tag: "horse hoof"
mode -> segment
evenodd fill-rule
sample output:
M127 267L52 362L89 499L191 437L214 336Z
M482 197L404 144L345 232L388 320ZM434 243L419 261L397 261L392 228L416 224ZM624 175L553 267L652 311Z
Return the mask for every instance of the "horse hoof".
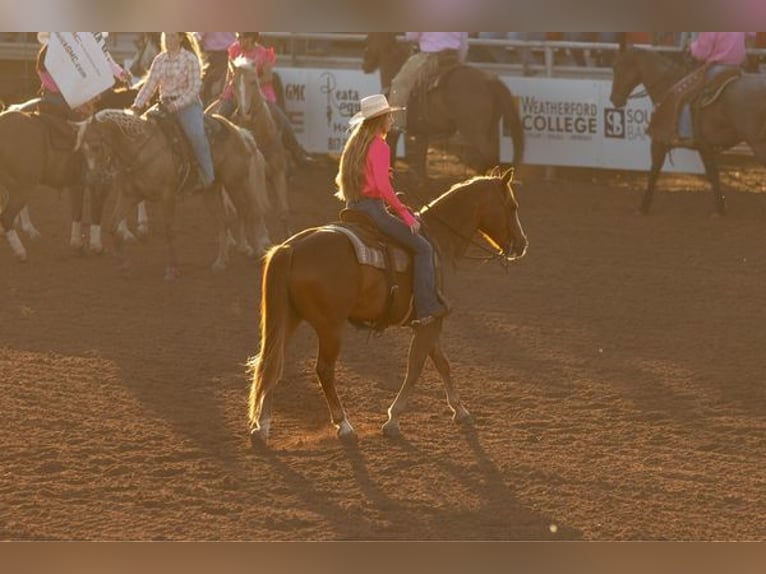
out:
M382 426L382 431L384 435L390 438L401 438L401 431L398 423L392 423L388 422Z
M254 429L250 431L250 436L251 448L254 450L260 450L267 446L268 434L260 429Z
M136 231L136 236L139 240L143 241L147 239L149 234L149 231L148 226L139 225Z
M181 274L179 269L174 267L168 267L165 272L164 279L167 281L173 281L179 278Z
M453 421L457 424L468 426L472 426L474 423L474 419L472 415L466 411L458 416L457 412L453 417Z

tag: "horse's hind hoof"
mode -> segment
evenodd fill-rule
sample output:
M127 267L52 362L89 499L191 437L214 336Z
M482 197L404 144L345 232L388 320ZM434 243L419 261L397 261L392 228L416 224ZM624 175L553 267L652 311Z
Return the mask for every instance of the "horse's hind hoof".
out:
M267 446L268 435L259 429L254 429L250 431L250 437L251 449L255 451L263 449Z
M384 435L390 438L400 438L402 435L401 430L398 423L387 423L382 426L382 431Z

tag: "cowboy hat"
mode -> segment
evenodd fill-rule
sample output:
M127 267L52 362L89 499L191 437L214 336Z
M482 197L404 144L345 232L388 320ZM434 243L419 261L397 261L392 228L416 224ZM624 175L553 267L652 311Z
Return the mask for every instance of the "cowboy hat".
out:
M50 36L51 32L38 32L37 35L37 39L40 44L44 45L48 43Z
M405 109L404 107L391 107L384 94L375 94L360 99L360 111L350 119L349 123L352 127L368 119L392 112L397 111L401 111Z

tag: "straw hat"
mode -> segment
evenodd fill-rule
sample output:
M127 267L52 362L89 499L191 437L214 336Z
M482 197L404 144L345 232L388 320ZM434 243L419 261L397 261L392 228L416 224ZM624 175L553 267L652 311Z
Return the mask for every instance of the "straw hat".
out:
M350 119L349 123L352 127L368 119L392 112L406 109L402 107L391 107L384 94L375 94L370 96L365 97L360 100L360 111Z

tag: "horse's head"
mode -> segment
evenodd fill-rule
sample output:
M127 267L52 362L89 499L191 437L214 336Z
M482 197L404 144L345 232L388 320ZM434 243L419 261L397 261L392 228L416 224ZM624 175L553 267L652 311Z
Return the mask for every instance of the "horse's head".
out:
M501 175L489 177L485 179L488 190L479 208L479 217L478 230L487 240L498 248L506 261L512 261L523 257L526 253L528 245L528 240L520 222L518 212L519 206L511 184L514 173L514 169L510 169Z
M251 59L244 57L237 57L231 64L234 93L235 98L239 112L243 116L248 117L252 107L257 104L261 96L259 79L255 62Z
M128 139L136 141L140 135L144 134L146 122L131 112L123 110L108 109L100 111L82 122L72 122L77 130L77 142L74 151L81 151L85 159L88 171L86 180L90 184L102 184L113 179L115 174L115 154L114 150L118 148L118 140Z
M372 73L378 69L380 58L380 50L378 37L381 33L369 33L365 39L362 63L362 70L367 74Z
M630 95L637 86L642 83L642 79L641 72L636 52L633 50L620 50L615 58L613 66L613 76L610 100L615 107L619 108L625 106Z
M159 33L145 32L140 34L136 41L136 51L129 71L135 77L139 77L147 73L155 56L160 52L160 42Z

